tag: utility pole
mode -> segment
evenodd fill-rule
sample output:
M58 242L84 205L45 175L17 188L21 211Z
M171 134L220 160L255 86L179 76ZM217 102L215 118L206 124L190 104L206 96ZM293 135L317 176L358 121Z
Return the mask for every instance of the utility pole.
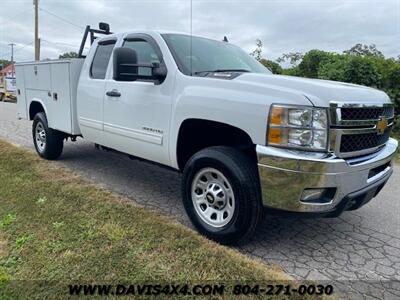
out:
M11 62L12 70L11 68L12 72L12 77L14 77L14 48L15 44L13 43L8 44L11 46Z
M38 21L39 16L38 9L39 11L38 4L39 0L33 0L34 7L35 11L35 59L36 61L40 60L40 46L39 31L39 27L38 29L39 23L39 19Z
M15 62L14 61L14 48L15 44L13 43L8 44L11 46L11 63Z

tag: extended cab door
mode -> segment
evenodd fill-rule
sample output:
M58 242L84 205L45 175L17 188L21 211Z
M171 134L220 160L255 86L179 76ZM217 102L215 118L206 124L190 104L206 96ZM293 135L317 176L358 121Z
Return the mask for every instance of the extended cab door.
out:
M173 77L168 75L162 83L157 83L150 79L139 79L135 81L117 81L113 79L112 70L110 76L106 81L104 104L104 132L106 145L117 150L164 164L169 164L168 145L169 128L171 113L173 86ZM124 38L120 45L124 47L130 47L136 51L138 63L157 63L164 64L162 52L156 42L151 36L144 34L130 34ZM151 76L151 68L139 67L138 72L142 77Z
M81 132L84 138L96 143L103 145L104 143L103 120L103 107L104 93L106 81L105 79L111 55L116 42L116 38L102 40L97 44L93 44L91 51L85 61L79 81L77 99L78 99L77 104L78 120Z

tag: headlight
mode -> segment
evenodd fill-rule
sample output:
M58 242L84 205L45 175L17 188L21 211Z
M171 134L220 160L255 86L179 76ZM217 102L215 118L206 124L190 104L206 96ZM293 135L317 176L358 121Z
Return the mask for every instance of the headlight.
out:
M328 142L328 122L327 109L310 107L303 107L276 105L273 105L270 111L267 141L268 145L309 150L326 150Z

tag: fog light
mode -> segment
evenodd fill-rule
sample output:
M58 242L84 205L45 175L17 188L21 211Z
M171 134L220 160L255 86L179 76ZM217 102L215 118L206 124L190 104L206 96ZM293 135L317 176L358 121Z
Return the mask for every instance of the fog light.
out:
M314 189L305 189L302 194L301 198L301 202L310 203L322 204L326 204L331 202L336 192L336 188L316 188Z

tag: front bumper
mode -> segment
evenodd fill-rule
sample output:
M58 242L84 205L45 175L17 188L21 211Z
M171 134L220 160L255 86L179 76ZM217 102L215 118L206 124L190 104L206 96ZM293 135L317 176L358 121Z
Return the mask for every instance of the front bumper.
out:
M337 216L343 211L357 209L377 195L389 178L393 171L392 160L397 150L398 142L394 139L390 139L380 151L367 156L350 159L340 159L331 154L304 152L257 145L256 149L258 158L258 167L260 178L263 204L267 207L292 212L315 213L330 216ZM330 197L310 202L301 201L301 197L305 189L314 189L323 188L334 191Z

